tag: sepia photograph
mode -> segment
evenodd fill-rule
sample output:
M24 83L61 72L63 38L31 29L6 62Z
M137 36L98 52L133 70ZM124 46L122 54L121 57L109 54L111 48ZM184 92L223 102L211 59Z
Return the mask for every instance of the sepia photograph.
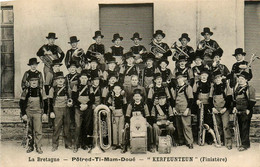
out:
M1 45L0 144L0 167L137 167L141 166L160 167L260 167L260 74L260 0L0 0L1 12Z

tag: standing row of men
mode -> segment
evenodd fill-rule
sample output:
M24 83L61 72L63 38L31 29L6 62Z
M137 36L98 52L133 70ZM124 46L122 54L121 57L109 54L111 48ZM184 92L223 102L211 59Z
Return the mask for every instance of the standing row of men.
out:
M138 33L134 33L132 38L134 45L129 52L124 53L124 49L120 44L123 39L118 33L113 36L111 51L106 53L102 41L103 36L100 31L96 31L93 38L96 42L90 46L86 53L77 47L78 40L75 35L70 38L71 49L67 52L66 56L58 46L54 44L56 37L55 33L51 33L46 37L49 43L41 47L37 53L44 64L44 80L40 71L36 69L38 62L36 58L30 59L28 65L32 68L25 72L22 82L23 91L20 103L23 119L29 121L29 131L30 139L28 153L34 151L34 141L37 153L42 153L41 147L42 127L41 117L46 120L48 113L50 120L54 119L53 124L53 151L57 151L59 135L62 129L65 137L65 148L72 149L76 153L79 147L85 149L93 147L93 111L99 104L105 104L110 108L112 117L113 149L121 148L122 152L127 151L128 144L127 140L129 135L126 130L129 126L133 112L139 111L147 122L147 146L149 151L154 152L158 147L159 137L162 133L162 129L166 129L166 133L171 136L174 146L186 144L189 148L193 148L193 136L191 126L191 120L192 114L199 116L203 104L204 112L204 122L213 129L212 114L216 116L217 126L222 137L221 142L225 144L228 149L232 148L230 127L228 123L230 113L238 113L239 126L242 144L238 150L243 151L250 147L249 136L250 121L255 103L255 91L247 82L252 78L251 63L244 60L246 54L242 48L237 48L233 55L237 60L230 73L226 66L220 63L223 51L216 42L209 37L213 35L209 28L204 28L201 34L205 39L200 42L196 51L186 44L190 41L188 34L183 33L179 40L183 46L174 46L170 48L167 44L162 42L165 35L162 30L157 30L153 36L150 53L139 43L142 39ZM66 77L60 69L64 57L69 73ZM174 69L168 68L169 63L168 58L171 54L176 64ZM76 125L73 140L70 131L71 122ZM210 144L215 140L207 133L206 142Z

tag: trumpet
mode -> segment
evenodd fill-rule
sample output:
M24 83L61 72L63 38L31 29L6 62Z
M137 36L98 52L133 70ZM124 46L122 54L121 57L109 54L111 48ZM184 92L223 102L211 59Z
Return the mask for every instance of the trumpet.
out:
M94 123L93 136L90 136L94 138L94 148L90 151L93 153L98 153L103 152L111 147L112 141L111 142L112 137L111 126L111 116L110 109L105 105L98 105L94 110ZM98 148L98 144L99 142L99 146Z
M183 53L181 54L185 55L188 59L189 57L190 56L179 47L177 45L175 41L171 47L172 49L176 49L179 53L179 54Z
M207 48L213 51L217 50L215 48L210 46L204 41L203 42L199 42L198 47L199 50L202 50Z

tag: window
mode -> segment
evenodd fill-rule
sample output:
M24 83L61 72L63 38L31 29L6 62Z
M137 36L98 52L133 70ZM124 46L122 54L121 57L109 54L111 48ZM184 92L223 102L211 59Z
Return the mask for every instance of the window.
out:
M1 9L1 60L1 97L4 98L12 98L14 95L14 28L14 24L13 7L11 6L2 6Z

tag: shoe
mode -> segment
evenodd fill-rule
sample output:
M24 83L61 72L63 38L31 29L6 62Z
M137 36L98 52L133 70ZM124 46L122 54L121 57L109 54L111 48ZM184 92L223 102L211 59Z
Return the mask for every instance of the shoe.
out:
M120 152L122 153L122 154L126 152L126 149L122 148Z
M28 150L27 148L26 153L29 153L33 151L35 149L32 147L28 147Z
M78 152L78 148L74 148L73 150L73 154L74 153Z
M232 146L227 146L227 149L230 150L232 149Z
M42 154L43 152L41 149L41 147L37 147L39 148L36 148L36 152L39 154Z
M52 150L51 151L53 152L57 150L59 148L57 147L52 147Z
M149 149L149 152L154 153L155 153L155 149L153 147Z
M116 150L117 148L117 146L112 146L112 150Z
M189 144L187 145L189 149L193 149L193 144Z
M85 145L84 145L80 147L84 150L87 150L89 148Z
M179 144L175 143L173 143L172 146L175 147L179 146Z
M65 149L69 149L72 150L73 149L72 146L65 146Z
M242 146L241 148L240 146L238 150L240 151L244 151L248 149L247 148Z

